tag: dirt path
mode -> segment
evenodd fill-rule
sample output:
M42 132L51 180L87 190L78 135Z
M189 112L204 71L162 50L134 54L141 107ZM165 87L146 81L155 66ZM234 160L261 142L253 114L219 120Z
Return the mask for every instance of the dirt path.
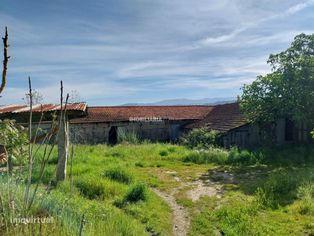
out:
M189 227L190 221L187 210L182 206L178 205L175 198L171 195L160 191L156 189L152 189L152 191L164 200L170 207L173 211L173 235L176 236L186 236L188 227Z
M222 193L221 186L217 185L216 185L210 181L196 180L198 181L190 182L192 183L187 183L186 186L188 186L193 187L188 191L186 193L187 197L193 201L191 202L195 202L198 201L201 197L206 196L213 197L211 196L216 196L217 198L221 198Z

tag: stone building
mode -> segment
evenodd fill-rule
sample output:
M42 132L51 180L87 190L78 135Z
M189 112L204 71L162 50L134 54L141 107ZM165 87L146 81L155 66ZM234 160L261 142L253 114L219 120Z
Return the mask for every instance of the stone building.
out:
M68 104L67 111L70 124L70 137L72 142L77 143L95 144L104 143L116 144L118 140L128 135L132 135L141 140L146 140L168 142L176 142L182 134L196 128L205 128L208 130L217 130L220 134L221 145L227 148L233 146L244 147L242 148L253 147L265 143L270 143L274 145L280 145L288 143L307 143L312 142L310 132L314 127L293 124L289 119L284 119L278 120L275 124L263 126L259 125L254 125L247 123L239 107L239 103L234 103L212 106L199 106L195 105L187 106L109 106L89 107L84 103L78 103L76 104ZM26 125L29 112L29 107L25 106L12 105L8 106L0 106L0 119L8 118L17 120L17 122ZM38 105L33 108L34 118L35 124L39 119L43 111L43 121L40 126L44 130L48 130L51 125L51 117L60 110L60 106L49 104Z
M80 118L72 119L70 123L72 138L75 142L84 143L90 143L94 144L99 143L108 143L115 144L118 140L118 139L127 134L135 135L137 137L142 140L161 141L177 141L183 132L183 127L186 125L202 119L213 109L211 106L115 106L113 107L107 106L101 107L88 107L87 112L88 115Z

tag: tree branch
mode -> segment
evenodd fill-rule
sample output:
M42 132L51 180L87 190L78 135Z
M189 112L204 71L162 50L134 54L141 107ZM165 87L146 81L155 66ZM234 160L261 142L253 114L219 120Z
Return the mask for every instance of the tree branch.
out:
M10 57L8 55L8 46L9 48L8 41L8 35L7 26L5 29L5 36L6 37L2 38L4 47L4 56L3 65L2 80L0 88L0 94L2 93L6 85L7 69L8 62Z

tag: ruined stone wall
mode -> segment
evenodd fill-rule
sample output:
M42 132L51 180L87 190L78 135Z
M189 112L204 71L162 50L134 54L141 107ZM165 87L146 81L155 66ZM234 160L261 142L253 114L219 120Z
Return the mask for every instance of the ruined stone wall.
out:
M143 121L141 122L123 122L101 123L92 123L74 124L70 124L70 133L71 141L75 143L84 143L88 144L109 143L109 132L112 127L117 127L118 140L121 135L128 133L134 133L138 138L142 140L159 141L177 141L182 133L181 129L182 125L186 124L186 121Z

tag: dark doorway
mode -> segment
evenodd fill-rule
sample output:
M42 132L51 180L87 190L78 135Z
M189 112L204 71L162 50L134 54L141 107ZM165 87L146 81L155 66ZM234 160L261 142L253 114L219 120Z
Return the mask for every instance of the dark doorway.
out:
M288 119L286 119L285 126L285 141L293 141L294 134L293 130L294 128L294 124L292 120Z
M116 126L112 126L109 131L109 144L113 145L117 144L117 128Z

